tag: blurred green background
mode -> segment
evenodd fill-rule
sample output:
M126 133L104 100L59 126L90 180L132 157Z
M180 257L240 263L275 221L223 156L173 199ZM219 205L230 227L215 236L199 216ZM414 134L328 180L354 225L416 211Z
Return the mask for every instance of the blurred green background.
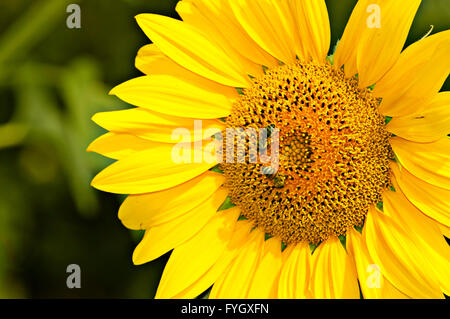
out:
M106 93L114 86L140 74L134 67L134 58L138 49L149 42L135 23L134 16L139 13L150 12L177 17L174 8L177 0L0 0L0 190L0 298L150 298L154 295L167 255L151 263L137 267L131 264L131 254L142 233L126 230L117 218L118 208L123 197L98 192L89 186L91 178L111 162L99 155L86 153L85 149L90 142L104 132L89 120L93 114L100 111L115 110L128 106ZM450 8L448 0L424 0L409 36L408 43L418 40L434 25L434 32L450 29ZM329 0L328 4L333 32L333 47L341 33L356 0ZM71 2L81 5L81 29L67 29L66 24L66 8ZM74 263L81 267L82 289L68 289L66 285L66 266ZM449 90L448 80L444 90Z

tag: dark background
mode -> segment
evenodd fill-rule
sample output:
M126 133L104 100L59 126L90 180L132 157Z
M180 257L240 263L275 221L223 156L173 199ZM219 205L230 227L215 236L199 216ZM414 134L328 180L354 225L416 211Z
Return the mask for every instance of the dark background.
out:
M106 93L114 86L140 74L133 66L137 49L150 42L135 24L134 16L140 13L152 12L177 17L174 8L177 0L0 0L0 274L0 298L79 298L153 298L167 255L143 266L132 266L131 254L143 233L130 231L123 227L117 217L118 208L124 197L99 192L89 186L91 178L110 162L106 158L85 152L87 145L104 132L89 120L95 112L120 109L128 106ZM424 0L409 36L408 43L418 40L434 25L434 32L450 28L450 0ZM356 0L331 0L327 2L333 29L332 48L342 32ZM73 263L81 266L82 289L67 289L66 284L66 267ZM66 24L66 6L74 2L81 6L81 29L67 29ZM449 89L448 80L444 90Z

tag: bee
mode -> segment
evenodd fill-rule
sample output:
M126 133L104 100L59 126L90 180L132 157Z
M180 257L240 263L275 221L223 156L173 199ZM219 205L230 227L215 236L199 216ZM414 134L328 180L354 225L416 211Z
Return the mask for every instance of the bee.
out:
M286 176L280 174L276 174L273 178L273 182L275 187L278 188L283 188L285 186L285 182Z
M277 172L276 169L270 166L263 166L261 169L261 173L265 175L271 179L272 179Z
M274 124L272 124L267 127L266 128L267 132L267 136L268 138L272 137L273 132L274 134L275 128L276 128Z
M279 188L283 188L285 185L286 176L278 173L275 169L275 168L269 166L265 166L261 168L261 172L268 178L273 181L273 183L274 187Z
M258 145L259 143L259 149L261 153L263 153L267 151L268 145L268 141L272 136L276 128L274 124L271 124L265 128L266 132L266 138L261 138L261 134Z

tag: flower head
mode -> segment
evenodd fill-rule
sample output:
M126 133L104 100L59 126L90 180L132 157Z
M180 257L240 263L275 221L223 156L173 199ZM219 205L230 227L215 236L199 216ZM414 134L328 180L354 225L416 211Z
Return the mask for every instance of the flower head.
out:
M355 7L333 55L329 56L330 30L325 0L183 0L176 5L182 21L152 14L137 15L138 24L153 42L139 50L135 65L146 75L118 85L110 92L138 108L97 114L92 120L110 131L91 144L88 149L118 160L99 174L92 183L95 188L114 193L130 194L121 206L119 217L127 228L147 230L132 258L137 265L148 262L173 249L156 294L160 298L194 298L212 286L211 298L360 298L360 289L365 298L442 298L450 292L450 249L443 235L449 234L450 162L450 94L440 90L449 73L450 30L426 37L402 50L420 1L360 0Z

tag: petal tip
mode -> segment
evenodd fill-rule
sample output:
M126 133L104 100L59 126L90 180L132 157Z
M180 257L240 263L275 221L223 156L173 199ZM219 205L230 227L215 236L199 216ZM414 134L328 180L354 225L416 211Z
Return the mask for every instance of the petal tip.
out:
M117 97L117 90L118 92L117 88L121 85L118 85L114 87L108 92L108 95L116 95Z
M137 266L142 265L150 261L149 259L142 255L140 244L141 246L141 242L133 251L132 260L133 265Z

